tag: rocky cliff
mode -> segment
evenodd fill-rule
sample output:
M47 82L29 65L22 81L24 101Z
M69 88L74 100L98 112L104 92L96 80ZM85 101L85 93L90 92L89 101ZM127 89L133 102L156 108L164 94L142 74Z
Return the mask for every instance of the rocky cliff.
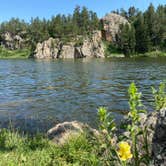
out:
M52 59L61 58L65 59L70 58L77 58L94 57L99 58L99 57L103 58L104 56L104 46L102 42L102 38L101 31L94 31L91 35L91 37L77 37L77 39L73 39L72 41L65 43L64 43L59 39L50 38L46 41L37 44L36 49L34 53L34 57L38 59ZM81 39L81 43L80 41ZM78 42L79 40L79 44Z
M1 40L1 41L0 45L10 50L14 50L23 48L25 46L25 42L26 42L21 36L22 34L13 35L12 33L7 32L5 33L0 36ZM23 31L22 33L24 33Z
M119 15L114 13L109 13L111 14L108 14L104 17L101 19L102 23L103 30L102 33L104 39L108 41L116 42L116 35L118 32L121 24L129 24L128 20L125 18Z

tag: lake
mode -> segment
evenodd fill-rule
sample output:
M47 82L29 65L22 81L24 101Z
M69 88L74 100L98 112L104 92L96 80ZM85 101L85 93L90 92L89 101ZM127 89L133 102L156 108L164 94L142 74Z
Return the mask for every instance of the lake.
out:
M153 100L151 92L151 86L157 86L162 80L166 79L166 58L141 58L137 59L120 58L116 59L93 59L89 60L85 59L71 60L42 61L38 60L0 60L0 127L6 127L11 125L27 131L33 132L40 131L44 132L53 125L65 121L76 120L90 124L92 127L96 127L97 121L97 108L101 106L107 107L114 115L117 122L125 115L128 109L128 88L130 83L134 80L137 86L142 93L143 102L148 110L149 111L153 111Z

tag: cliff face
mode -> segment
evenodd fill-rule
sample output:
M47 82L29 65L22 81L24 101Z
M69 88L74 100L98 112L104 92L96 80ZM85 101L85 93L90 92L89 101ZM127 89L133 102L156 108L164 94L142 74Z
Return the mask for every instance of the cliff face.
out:
M111 14L107 14L104 18L101 19L103 28L102 34L104 39L108 41L116 42L116 35L118 32L121 24L129 24L129 23L126 18L123 17L119 15L114 13L109 13Z
M20 49L24 47L25 43L25 41L21 36L21 34L14 35L8 32L5 33L0 36L1 37L1 41L0 45L1 45L6 48L12 50Z
M75 40L64 44L60 39L56 39L50 38L46 41L37 44L36 49L34 53L34 57L38 59L47 59L64 58L62 59L69 58L77 58L94 57L99 58L99 57L103 58L104 56L104 46L102 42L102 38L101 31L94 31L91 36L92 37L84 37L82 40L81 44L79 43L80 44L76 43L79 41Z

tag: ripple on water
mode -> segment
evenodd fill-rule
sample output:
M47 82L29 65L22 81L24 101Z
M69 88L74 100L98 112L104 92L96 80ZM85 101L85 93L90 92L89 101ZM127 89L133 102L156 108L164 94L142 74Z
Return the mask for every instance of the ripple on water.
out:
M44 131L54 124L64 121L77 120L88 123L94 127L97 123L97 108L100 106L106 106L110 112L113 112L118 122L124 114L125 115L128 109L128 97L127 90L129 85L132 81L136 82L138 88L142 91L143 95L142 98L144 103L150 111L153 109L152 103L151 86L157 86L162 80L166 79L166 58L158 58L130 59L124 58L122 59L112 59L108 60L98 59L88 60L46 61L24 60L0 60L0 126L7 126L8 119L12 119L15 124L15 126L24 128L26 130L39 130Z

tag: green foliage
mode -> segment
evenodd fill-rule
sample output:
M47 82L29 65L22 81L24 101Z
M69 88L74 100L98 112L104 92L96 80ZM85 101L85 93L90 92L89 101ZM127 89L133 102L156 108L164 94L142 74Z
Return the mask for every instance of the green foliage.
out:
M105 51L104 49L105 53L105 56L109 58L110 57L119 57L124 56L124 55L118 46L118 45L105 41L103 41L104 47L105 45Z
M119 34L118 35L118 44L123 53L127 56L134 54L135 50L135 31L134 27L128 24L124 24L126 25L121 25Z
M129 102L130 112L128 114L128 118L132 121L133 125L138 125L138 124L140 121L140 115L138 114L142 113L146 113L146 110L143 110L142 107L143 106L141 100L141 93L139 93L136 87L134 82L132 82L129 88L128 92L130 97Z
M115 121L114 123L114 119L109 111L109 113L108 113L105 107L100 107L98 110L98 114L100 122L100 126L99 126L101 130L105 130L109 132L110 133L114 132L116 128Z
M31 51L27 49L13 50L8 50L2 47L0 47L0 58L3 59L26 59L30 56L31 52Z
M119 48L126 54L124 55L131 55L135 52L141 56L140 53L144 54L145 53L153 51L160 51L158 50L165 52L166 40L165 36L166 32L166 14L165 9L166 11L166 6L162 5L159 5L156 10L152 4L150 4L147 10L143 13L133 7L130 7L128 11L126 11L122 9L121 10L119 14L127 18L130 23L132 28L130 32L128 26L122 26L120 31L119 32L118 36L119 40L118 39L119 44Z
M136 54L132 56L134 57L165 57L166 56L166 52L158 51L150 51L152 52L148 52L141 54Z
M28 166L39 165L39 166L44 165L85 165L89 166L94 165L100 165L102 164L99 156L98 155L97 151L95 151L94 145L96 144L94 140L92 138L88 138L86 134L82 134L76 135L70 138L69 139L65 144L61 145L55 145L51 143L48 139L40 135L32 136L34 137L29 137L26 135L22 135L15 131L11 131L4 129L3 128L0 132L0 165L4 166L9 165L15 166L20 165L24 165Z
M154 96L155 106L156 110L159 110L165 107L166 107L166 82L162 82L162 84L161 82L158 89L156 89L153 87L152 86L152 91Z
M75 41L75 46L78 47L83 45L83 38L81 37Z
M146 113L146 110L142 109L143 106L141 100L141 93L139 93L136 87L134 82L132 82L130 86L128 91L129 95L129 104L130 110L128 114L128 121L132 122L131 123L127 125L127 130L129 131L130 135L129 135L132 140L132 149L134 162L133 163L134 166L139 166L143 161L143 163L148 165L150 161L150 156L148 143L147 138L147 133L146 126L141 128L140 125L140 113ZM142 137L143 139L142 143L143 145L144 146L140 147L139 143L138 139ZM141 147L141 155L138 153L140 153L140 149Z

